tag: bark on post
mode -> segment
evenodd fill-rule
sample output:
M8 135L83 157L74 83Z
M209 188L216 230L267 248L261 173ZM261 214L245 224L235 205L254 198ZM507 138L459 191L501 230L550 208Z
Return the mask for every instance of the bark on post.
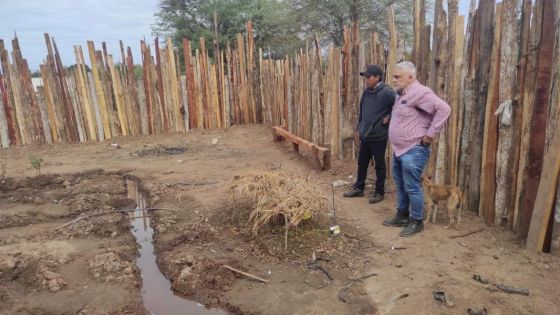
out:
M530 139L528 157L529 162L526 175L526 185L524 193L523 218L521 230L522 235L527 233L530 225L541 175L546 131L544 127L547 123L548 106L549 101L551 76L553 46L554 40L554 0L541 0L536 3L537 11L541 11L542 17L542 28L540 46L538 58L538 68L533 105L534 110L532 116L530 130ZM537 17L535 23L539 23ZM534 247L537 245L530 245Z
M480 197L479 212L487 224L494 224L495 212L496 170L496 160L498 136L498 119L495 112L499 104L501 66L501 51L500 47L502 31L502 16L503 8L500 2L496 6L493 45L491 61L490 84L488 91L487 101L485 115L484 135L482 157L482 170L480 176L480 191L483 192Z
M513 141L513 134L520 126L514 124L515 116L519 114L518 107L514 99L514 92L515 88L518 84L517 80L517 64L519 47L518 38L518 27L517 29L519 8L517 6L517 0L504 0L503 5L501 54L499 100L499 104L504 104L504 110L500 116L499 125L499 136L497 157L496 182L496 214L494 223L497 225L507 222L514 205L511 201L514 197L512 189L516 178L511 178L510 169L518 166L513 162L518 148ZM504 116L506 111L511 109L512 118L507 121Z

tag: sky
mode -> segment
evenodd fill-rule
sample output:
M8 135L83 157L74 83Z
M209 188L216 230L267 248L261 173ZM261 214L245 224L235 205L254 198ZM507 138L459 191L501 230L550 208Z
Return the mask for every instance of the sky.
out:
M154 14L157 9L159 0L0 0L0 39L3 39L9 51L11 51L11 42L16 31L23 56L28 62L31 70L37 70L47 54L47 50L43 33L48 32L55 40L64 65L70 65L75 63L73 45L82 45L87 63L89 64L89 56L87 52L87 40L93 40L97 49L101 50L101 41L107 42L108 53L113 55L115 62L119 62L121 58L119 40L123 40L125 46L131 46L135 63L140 63L140 40L146 38L149 42L153 42L151 27L155 22ZM459 0L459 14L468 15L469 0Z
M0 38L11 52L11 42L16 31L18 37L23 57L27 59L31 70L37 69L47 54L47 50L44 37L45 32L55 39L63 64L70 65L75 63L73 45L81 45L84 52L84 57L89 65L89 55L87 51L87 40L93 40L97 50L101 50L101 41L107 42L108 53L113 55L115 62L121 59L119 40L123 40L124 46L131 46L135 63L140 63L140 42L144 37L151 42L152 38L151 26L155 21L154 15L158 5L158 0L0 0Z

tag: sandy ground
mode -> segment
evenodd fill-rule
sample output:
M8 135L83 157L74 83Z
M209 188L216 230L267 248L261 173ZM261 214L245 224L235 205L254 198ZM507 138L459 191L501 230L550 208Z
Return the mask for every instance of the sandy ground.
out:
M437 224L428 224L422 234L411 238L398 237L399 229L381 226L382 220L394 212L395 196L390 187L385 201L375 205L368 204L366 198L341 199L341 193L349 187L336 188L337 219L342 228L341 236L330 237L325 227L301 228L291 231L287 252L283 247L283 229L276 228L256 237L247 232L247 211L230 191L235 177L254 172L273 171L289 176L304 177L331 198L330 183L336 180L352 181L348 176L355 176L355 161L335 161L330 171L319 172L303 157L291 151L291 145L272 144L270 130L260 125L173 135L121 138L102 143L70 144L2 149L0 160L6 163L6 171L0 187L0 314L143 314L140 273L135 264L137 246L126 217L117 213L99 215L60 229L54 229L81 215L132 207L135 203L127 198L124 176L139 178L152 206L179 210L154 212L155 245L159 269L169 278L176 293L209 306L219 307L232 314L373 314L378 311L387 314L466 314L468 309L487 309L489 314L557 314L560 309L560 257L552 255L528 253L514 234L497 228L487 228L481 232L460 238L448 237L485 227L472 213L464 212L460 231L446 230L447 216L440 211ZM267 279L267 284L256 282L221 268L226 264ZM492 284L504 284L529 290L530 296L498 292ZM434 300L433 291L445 291L454 307ZM42 158L44 164L38 177L29 160L30 155ZM489 285L472 280L475 273L489 280ZM373 273L377 274L358 282L350 279ZM314 265L308 264L314 251L319 259ZM392 298L402 294L409 295L389 304ZM328 272L331 280L317 266Z

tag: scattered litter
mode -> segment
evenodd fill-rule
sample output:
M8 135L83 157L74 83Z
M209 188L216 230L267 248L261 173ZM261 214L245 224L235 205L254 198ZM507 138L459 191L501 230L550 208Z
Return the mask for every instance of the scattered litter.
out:
M525 288L517 288L506 285L500 284L496 284L495 286L500 290L507 293L519 294L528 296L529 294L529 290Z
M345 186L350 184L350 182L342 180L337 180L332 183L333 188L334 187L340 187Z
M392 246L391 249L394 250L403 250L407 249L406 247L398 246Z
M218 138L213 138L212 141L213 146L214 145L218 143Z
M329 280L333 281L334 279L327 270L315 262L309 262L307 265L307 266L309 269L318 270L324 273L329 279Z
M482 276L478 275L474 274L476 275L473 275L473 279L481 283L486 284L490 284L492 285L486 288L489 291L494 292L500 290L507 293L526 295L527 297L529 294L529 290L525 288L518 288L507 285L495 283L491 283L488 279L483 278Z
M114 147L118 149L122 148L121 147L118 143L112 143L110 144L113 148Z
M479 282L484 284L488 284L490 282L487 279L482 277L481 275L475 274L474 276L473 274L473 279Z
M269 281L259 277L239 270L232 267L228 265L223 265L222 267L229 270L245 276L252 279L265 283L269 283Z
M435 300L440 302L445 303L446 306L451 307L455 306L455 305L451 300L449 296L446 292L442 291L434 291L433 294Z
M487 315L487 309L485 308L478 310L480 309L472 309L470 308L467 310L468 314L469 315Z

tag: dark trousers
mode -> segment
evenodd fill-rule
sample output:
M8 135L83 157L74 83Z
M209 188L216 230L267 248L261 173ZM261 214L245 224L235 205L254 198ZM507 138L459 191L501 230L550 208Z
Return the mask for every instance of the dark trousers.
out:
M369 142L361 140L360 143L360 148L358 158L358 165L357 180L353 187L364 191L368 167L373 156L375 163L376 178L375 193L384 194L385 190L386 169L385 158L385 153L387 145L387 140L376 141L374 142Z

